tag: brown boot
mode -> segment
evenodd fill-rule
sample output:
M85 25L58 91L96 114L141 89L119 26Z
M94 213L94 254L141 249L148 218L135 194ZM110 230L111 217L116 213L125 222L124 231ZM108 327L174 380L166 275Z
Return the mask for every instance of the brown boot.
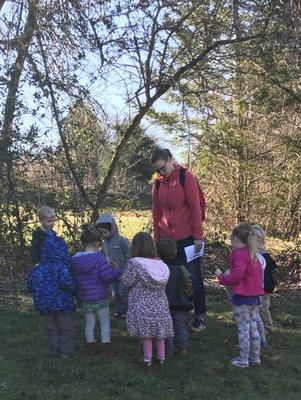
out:
M112 350L112 348L111 343L102 343L101 355L108 358L115 358L117 357L117 353Z
M100 352L96 344L97 343L87 343L86 345L86 349L85 349L83 354L88 357L98 355Z

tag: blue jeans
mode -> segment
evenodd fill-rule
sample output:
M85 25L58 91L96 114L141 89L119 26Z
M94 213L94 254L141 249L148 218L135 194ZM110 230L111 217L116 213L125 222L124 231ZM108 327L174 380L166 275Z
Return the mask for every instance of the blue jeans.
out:
M195 316L206 315L206 302L205 289L202 276L201 269L201 258L195 259L188 263L187 264L184 248L194 244L194 240L192 236L188 237L188 238L177 241L177 257L179 258L179 262L183 263L190 274L193 286L193 294L192 299L194 307Z
M121 280L119 279L111 284L111 289L113 294L115 306L115 313L121 314L125 315L127 311L128 301L128 294L127 290L123 287Z
M184 311L175 311L171 310L170 312L173 322L174 333L174 337L169 338L165 339L166 349L168 355L173 355L176 349L178 351L186 350L188 346L188 335L187 324L188 312Z

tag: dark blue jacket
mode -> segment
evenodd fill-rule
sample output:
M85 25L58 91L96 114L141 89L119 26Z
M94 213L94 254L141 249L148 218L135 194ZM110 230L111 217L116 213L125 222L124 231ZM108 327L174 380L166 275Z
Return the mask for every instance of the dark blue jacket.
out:
M265 251L261 253L263 257L264 257L266 262L266 266L264 272L264 289L265 293L271 293L273 292L275 287L275 283L273 273L276 268L277 270L277 265L275 261L267 251Z
M70 260L66 245L62 239L50 231L46 233L41 252L41 262L33 268L28 277L28 285L33 297L34 304L37 311L44 316L55 312L60 312L67 313L75 310L75 303L72 294L76 289L76 282L69 270L68 265Z
M167 265L169 269L170 273L169 279L166 288L166 293L169 304L170 311L184 311L188 312L192 309L192 305L187 292L190 281L191 285L191 280L190 276L188 272L183 265L177 263L178 260L163 260ZM187 275L183 272L186 271Z

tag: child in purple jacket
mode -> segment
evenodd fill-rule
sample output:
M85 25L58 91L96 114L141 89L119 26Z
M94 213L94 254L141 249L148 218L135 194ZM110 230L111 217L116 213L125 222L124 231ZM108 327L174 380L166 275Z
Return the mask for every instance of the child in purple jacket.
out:
M87 343L87 355L95 355L100 352L105 356L114 358L115 354L111 348L110 335L109 298L109 285L120 277L120 271L116 268L111 266L105 256L100 252L101 240L99 232L93 227L84 224L81 236L81 241L85 247L85 251L76 253L72 259L72 270L75 278L78 284L77 297L85 316L85 335ZM99 319L101 330L101 347L97 346L95 340L94 331L97 315Z

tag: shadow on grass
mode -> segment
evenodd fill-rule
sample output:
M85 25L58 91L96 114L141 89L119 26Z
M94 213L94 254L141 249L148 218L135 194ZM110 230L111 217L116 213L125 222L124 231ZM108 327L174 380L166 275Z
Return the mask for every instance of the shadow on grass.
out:
M130 362L140 354L139 340L127 336L123 322L112 320L112 343L120 356L115 360L107 360L100 356L89 358L81 357L69 360L48 358L46 340L42 326L42 319L32 308L31 301L25 294L14 298L4 297L0 308L1 327L0 336L1 355L0 386L0 399L10 400L43 399L49 400L64 399L121 399L194 399L224 400L231 399L281 399L285 396L289 400L298 399L300 392L300 357L297 350L300 349L300 332L293 327L298 325L288 324L282 316L287 315L294 321L299 316L295 303L276 299L273 310L278 310L277 325L274 333L268 337L269 346L262 354L262 366L243 370L237 369L229 364L230 358L236 355L236 328L231 316L231 312L223 299L208 295L208 317L205 330L191 337L189 354L187 358L168 358L165 366L153 366L149 372L140 368L137 363ZM76 327L75 347L80 352L85 348L84 333L84 319L82 313L75 313ZM99 334L98 326L94 333Z

